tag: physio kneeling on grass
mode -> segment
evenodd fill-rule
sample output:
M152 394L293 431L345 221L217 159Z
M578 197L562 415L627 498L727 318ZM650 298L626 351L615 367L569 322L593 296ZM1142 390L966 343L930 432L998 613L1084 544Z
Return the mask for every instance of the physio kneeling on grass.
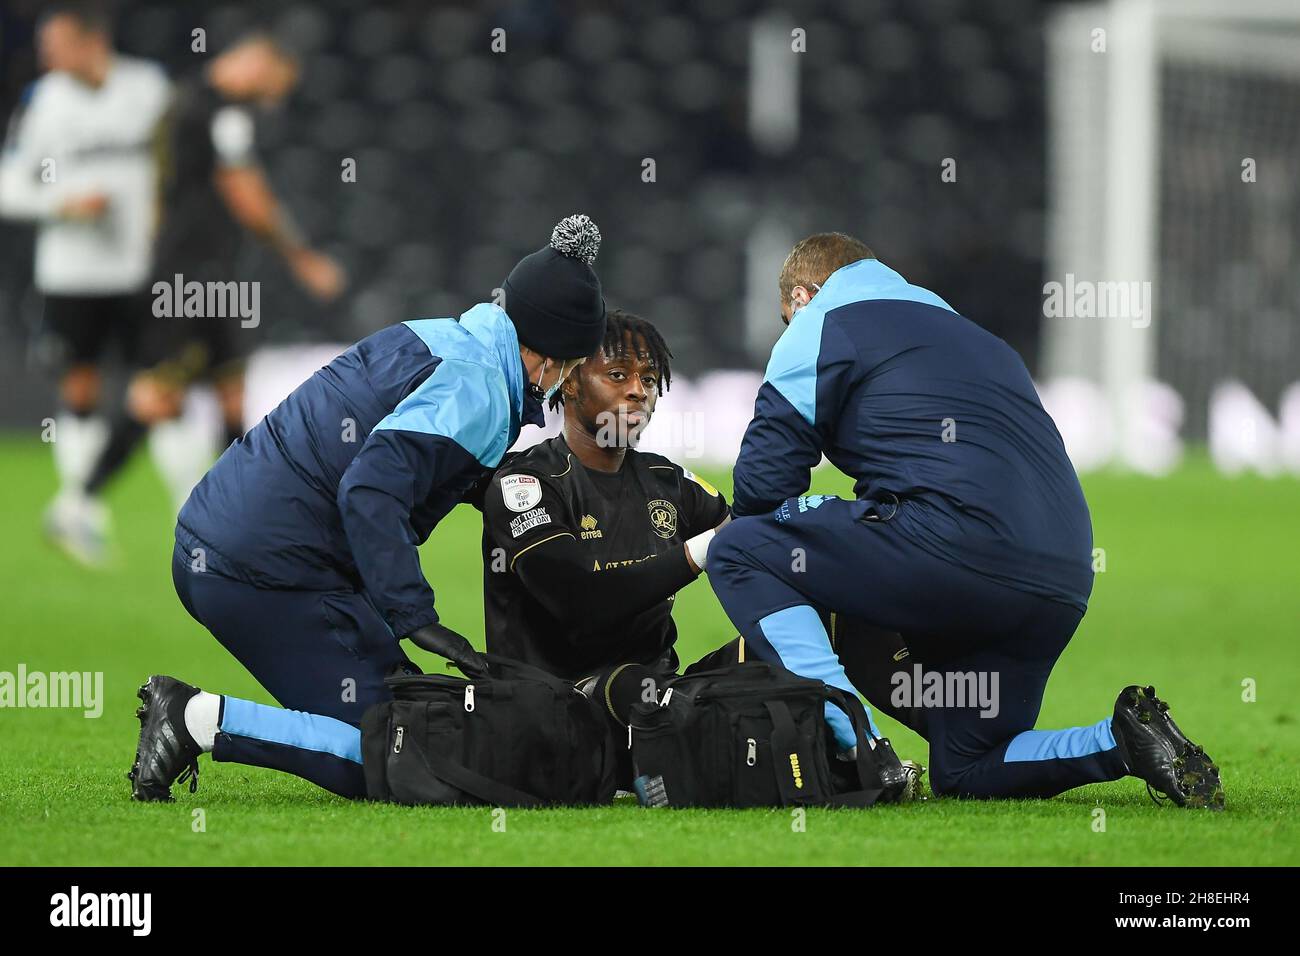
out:
M962 316L935 293L907 282L852 236L824 232L796 244L779 275L781 318L787 327L774 347L734 471L734 521L717 535L710 561L710 583L753 656L854 693L901 680L940 686L942 694L914 693L900 718L930 742L931 780L937 794L964 797L1048 797L1078 786L1136 775L1181 806L1223 808L1218 767L1174 725L1153 687L1128 686L1118 694L1112 713L1089 726L1034 730L1048 676L1083 617L1092 588L1092 528L1085 498L1056 426L1043 408L1023 362L1007 344ZM879 655L874 637L844 635L834 647L823 619L826 611L848 616L900 637L909 651L903 656ZM854 500L806 494L812 469L824 457L854 481ZM843 750L856 744L846 715L828 703L827 717ZM853 658L868 666L845 670Z
M421 572L417 547L482 474L497 467L525 424L543 424L543 402L604 339L606 317L600 283L592 268L601 240L596 225L583 215L558 223L549 244L520 261L503 284L505 308L480 303L458 318L420 319L391 326L357 343L301 385L241 440L231 445L195 489L179 514L172 570L176 590L187 610L233 654L283 706L317 715L293 724L282 710L206 693L170 677L154 676L140 689L140 741L129 777L137 800L166 800L178 776L196 777L198 754L294 771L305 750L334 757L334 768L316 781L342 792L355 780L346 741L368 707L388 697L385 676L413 666L399 645L402 639L456 661L481 663L469 642L439 621L431 588Z

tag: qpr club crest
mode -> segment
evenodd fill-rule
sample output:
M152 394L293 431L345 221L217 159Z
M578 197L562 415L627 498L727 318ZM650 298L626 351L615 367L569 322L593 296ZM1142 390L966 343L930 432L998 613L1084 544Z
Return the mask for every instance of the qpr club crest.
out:
M673 504L663 499L654 499L647 504L650 521L656 534L664 538L672 538L677 532L677 510Z

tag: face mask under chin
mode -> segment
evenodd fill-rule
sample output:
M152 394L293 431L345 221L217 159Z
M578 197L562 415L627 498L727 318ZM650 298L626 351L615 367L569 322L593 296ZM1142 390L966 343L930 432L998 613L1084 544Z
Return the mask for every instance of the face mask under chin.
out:
M543 391L540 383L544 377L550 360L548 358L544 362L537 382L529 382L528 389L530 396L542 403L544 407L548 406L550 401L562 386L567 376L565 363L561 363L560 373L555 383Z

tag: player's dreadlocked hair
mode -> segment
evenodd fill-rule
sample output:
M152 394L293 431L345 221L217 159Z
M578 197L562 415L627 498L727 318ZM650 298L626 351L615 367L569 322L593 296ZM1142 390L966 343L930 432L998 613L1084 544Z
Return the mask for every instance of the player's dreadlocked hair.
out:
M607 357L625 356L631 349L645 353L653 363L658 376L660 395L670 388L671 375L670 362L672 354L656 327L646 319L620 309L609 309L606 314L607 321L605 335L600 350ZM550 407L553 411L563 404L562 390L557 390L550 400Z

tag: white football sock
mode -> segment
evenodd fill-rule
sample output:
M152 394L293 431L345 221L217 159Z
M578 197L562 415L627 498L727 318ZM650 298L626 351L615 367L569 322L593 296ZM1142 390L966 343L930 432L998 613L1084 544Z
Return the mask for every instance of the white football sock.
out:
M151 430L149 443L151 456L169 491L178 510L188 497L193 488L211 467L217 455L217 437L209 421L185 417L157 424Z
M200 691L187 702L184 716L186 728L203 752L207 753L212 751L215 741L215 736L219 729L219 718L222 696Z
M60 481L61 495L75 497L83 496L85 484L108 441L109 433L107 422L99 416L77 416L65 411L56 416L53 447L56 469Z

